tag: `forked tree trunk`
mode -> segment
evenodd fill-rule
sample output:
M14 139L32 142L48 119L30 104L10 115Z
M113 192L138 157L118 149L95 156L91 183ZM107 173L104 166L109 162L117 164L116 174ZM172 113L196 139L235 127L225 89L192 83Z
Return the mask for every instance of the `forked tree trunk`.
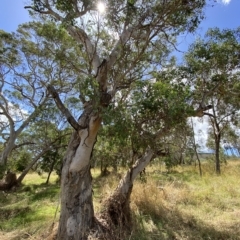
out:
M88 234L93 224L94 214L92 196L92 179L90 171L90 159L97 133L101 123L100 117L92 114L92 109L90 106L87 110L86 108L78 122L82 129L73 133L63 162L63 166L61 178L61 212L58 231L57 239L68 240L83 240L87 239Z
M137 160L135 164L131 167L125 175L120 181L117 187L112 195L105 201L104 205L104 209L99 218L105 219L108 223L110 228L115 227L119 230L120 235L122 229L128 229L131 225L130 201L131 192L132 192L133 183L137 176L149 163L153 159L154 153L152 150L147 150L144 156ZM116 239L121 239L121 236L116 236L115 235Z

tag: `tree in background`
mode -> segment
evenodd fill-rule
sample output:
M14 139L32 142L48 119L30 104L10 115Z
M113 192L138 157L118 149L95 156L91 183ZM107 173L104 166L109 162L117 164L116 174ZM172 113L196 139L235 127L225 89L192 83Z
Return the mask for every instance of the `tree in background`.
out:
M209 116L209 121L211 128L211 132L214 139L215 160L216 166L216 173L220 175L220 157L221 141L225 130L230 124L234 124L238 118L239 102L239 89L240 85L239 76L240 57L239 53L240 49L240 28L233 30L220 30L216 28L214 29L210 29L206 34L204 39L199 39L190 47L188 52L185 57L186 63L187 77L191 80L196 91L196 98L202 97L204 104L208 104L212 106L211 111L204 114Z
M14 149L29 144L33 144L34 140L25 141L22 137L20 145L16 142L26 127L37 119L43 110L49 108L51 99L50 100L46 85L53 82L57 87L62 89L59 93L74 92L70 83L73 77L75 77L74 69L70 68L71 61L74 61L74 55L77 51L65 31L58 30L53 24L28 23L23 25L18 28L18 32L14 34L9 34L1 31L0 36L1 55L0 60L0 87L1 91L0 96L0 109L1 119L0 128L1 140L3 143L1 154L0 164L6 166L8 157ZM50 33L55 36L47 38L42 36L46 32ZM68 49L68 57L72 59L69 62L67 57L63 56L62 51L65 55L65 49Z

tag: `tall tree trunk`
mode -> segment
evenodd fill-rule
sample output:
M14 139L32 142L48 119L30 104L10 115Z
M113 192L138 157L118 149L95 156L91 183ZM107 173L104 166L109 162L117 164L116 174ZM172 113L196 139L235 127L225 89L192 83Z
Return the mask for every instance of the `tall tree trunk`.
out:
M78 122L81 127L81 129L73 133L65 156L63 162L63 166L61 178L61 212L57 239L68 240L83 240L87 239L88 234L93 224L94 214L92 196L92 179L90 171L90 159L97 133L101 123L100 117L92 114L93 110L92 107L85 109Z
M220 149L221 133L219 123L218 123L216 118L212 119L214 120L214 124L215 126L214 130L215 146L215 158L216 170L216 174L220 175L221 174L220 167ZM215 111L214 114L215 116Z

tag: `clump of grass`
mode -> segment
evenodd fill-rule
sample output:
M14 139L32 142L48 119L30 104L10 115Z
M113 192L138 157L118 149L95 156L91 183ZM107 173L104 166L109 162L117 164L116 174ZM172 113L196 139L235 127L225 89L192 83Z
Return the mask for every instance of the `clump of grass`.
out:
M93 178L93 190L94 208L95 212L100 212L102 208L102 203L112 192L114 188L116 188L117 185L119 181L119 176L118 174L114 174L112 173L107 176L103 177L100 175L100 171L99 170L99 174L96 175L96 171L97 172L96 170L94 175L93 173L93 177L95 174L95 178Z

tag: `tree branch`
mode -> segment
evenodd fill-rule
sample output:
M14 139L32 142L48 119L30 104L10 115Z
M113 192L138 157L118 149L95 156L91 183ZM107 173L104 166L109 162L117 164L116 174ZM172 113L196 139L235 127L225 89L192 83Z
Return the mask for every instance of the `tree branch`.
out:
M212 109L213 106L212 105L204 106L203 106L200 104L199 108L195 110L193 117L204 117L202 116L207 115L209 114L204 112L210 109Z
M97 56L96 50L89 37L84 30L78 27L78 28L69 24L67 24L67 28L66 28L71 36L75 38L78 42L80 42L85 45L86 51L89 57L90 62L93 66L93 68L96 74L97 69L100 64L100 60L98 54ZM69 16L68 13L66 17L63 17L57 13L57 12L52 9L49 3L49 0L45 0L43 7L48 10L44 10L38 9L32 6L25 6L25 9L32 9L32 10L41 14L47 14L53 16L57 21L61 21L62 23L67 21ZM79 11L79 9L77 5L77 1L75 0L73 3L74 12L71 14L71 18L74 19L81 17L87 13L88 11L93 10L90 6L86 7L81 11Z
M48 85L47 88L50 93L52 96L57 106L62 113L67 119L67 120L73 128L77 131L78 131L83 128L81 128L81 127L74 118L71 114L69 110L65 107L60 98L59 95L55 89L52 85Z
M36 143L33 142L25 142L14 146L13 150L21 147L27 145L32 145Z
M204 112L204 116L205 115L215 118L213 114Z

